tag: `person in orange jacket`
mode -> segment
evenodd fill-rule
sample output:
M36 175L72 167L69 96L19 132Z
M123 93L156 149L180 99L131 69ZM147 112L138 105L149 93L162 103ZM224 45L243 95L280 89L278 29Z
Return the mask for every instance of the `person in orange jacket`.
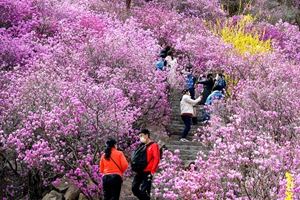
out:
M123 152L117 150L117 143L115 139L111 138L110 138L105 143L106 147L105 148L104 153L101 157L100 164L100 171L103 175L103 186L104 200L118 200L120 196L121 187L123 180L122 181L123 174L127 168L128 167L128 163L123 153Z
M140 200L150 200L150 196L152 180L154 173L157 171L159 162L160 162L160 152L158 144L150 140L150 134L149 130L144 128L145 129L140 130L139 133L139 138L143 145L148 145L151 141L154 144L150 144L146 149L147 157L147 161L148 163L146 168L141 172L137 172L134 178L132 185L132 191L135 196Z

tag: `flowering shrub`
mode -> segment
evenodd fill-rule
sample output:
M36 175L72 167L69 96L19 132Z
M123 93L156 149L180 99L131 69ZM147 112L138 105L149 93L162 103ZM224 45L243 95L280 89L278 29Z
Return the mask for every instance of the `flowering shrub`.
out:
M281 21L276 24L276 28L281 32L282 36L283 37L277 38L274 42L274 46L278 49L280 54L286 59L294 63L299 65L300 51L300 41L299 30L299 26L292 25L287 23L284 23Z
M130 10L126 10L124 1L95 1L20 0L11 1L5 0L0 3L0 103L0 154L1 198L15 199L25 195L30 199L41 198L41 190L65 176L78 186L89 199L100 198L102 191L102 176L98 171L97 161L107 137L117 138L121 150L128 156L137 143L136 131L141 127L151 125L162 131L169 120L170 111L166 79L168 71L154 70L161 43L166 43L172 47L178 60L177 80L184 81L178 72L187 65L192 65L195 74L211 72L224 72L230 81L230 94L223 108L212 115L211 126L205 127L199 133L203 145L210 149L209 155L199 152L194 164L183 170L181 161L169 151L165 153L160 165L160 171L154 180L155 195L167 199L285 199L286 186L285 171L294 175L293 198L299 198L300 183L299 170L299 108L299 71L299 28L282 22L273 26L265 22L256 22L249 16L236 16L228 19L216 1L156 1L152 2L134 1Z
M226 16L227 14L222 8L219 1L214 0L210 1L204 0L196 0L180 1L173 0L166 2L166 4L167 8L176 10L178 12L188 16L195 16L195 17L213 21L214 20L218 18Z
M29 198L40 198L41 183L45 188L54 181L58 182L63 175L67 176L71 182L76 184L88 198L97 198L101 195L102 185L101 176L98 171L97 160L107 137L113 137L118 140L119 148L129 155L136 144L136 130L142 126L151 125L162 128L168 121L169 106L167 100L166 84L165 80L166 74L154 70L155 61L158 44L148 31L139 29L134 19L130 19L124 24L105 15L94 14L87 11L85 6L63 2L52 1L48 2L41 1L37 4L41 19L31 18L39 22L57 21L54 32L44 31L49 29L41 29L46 23L38 23L34 26L27 27L27 35L17 34L20 27L6 28L2 29L2 39L1 66L7 71L2 71L1 87L1 122L0 146L1 168L5 169L4 181L1 185L1 197L13 199L29 190ZM34 176L41 182L30 184L26 181ZM45 8L52 10L57 7L60 12L56 11L47 13ZM65 12L61 9L73 4Z
M6 70L7 71L11 70L16 66L23 67L27 65L36 54L35 52L39 47L39 45L33 41L31 40L34 38L31 34L27 34L23 36L19 37L15 37L14 38L12 34L7 34L6 32L2 31L0 33L0 59L1 57L0 65L2 70Z
M168 151L165 151L163 155L163 159L160 164L159 167L161 171L155 178L153 183L155 187L155 196L161 197L165 199L194 199L194 200L203 198L208 199L216 199L217 197L216 193L220 187L220 181L221 177L218 173L219 171L216 167L215 163L203 161L208 158L201 152L199 152L199 158L196 162L185 169L182 166L182 161L175 155ZM174 154L175 153L180 154L175 150Z

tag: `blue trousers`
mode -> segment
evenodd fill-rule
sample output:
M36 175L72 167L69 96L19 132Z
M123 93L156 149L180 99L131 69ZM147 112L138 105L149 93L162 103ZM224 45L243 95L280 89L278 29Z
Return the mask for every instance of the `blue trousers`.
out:
M190 92L191 99L195 100L195 91L194 87L190 87L192 88L189 88L189 92Z
M186 137L188 134L190 130L191 126L191 117L189 116L181 116L182 119L185 125L185 127L182 134L181 138L186 138Z
M207 120L211 120L210 119L209 109L205 108L202 108L201 110L202 118L202 122Z

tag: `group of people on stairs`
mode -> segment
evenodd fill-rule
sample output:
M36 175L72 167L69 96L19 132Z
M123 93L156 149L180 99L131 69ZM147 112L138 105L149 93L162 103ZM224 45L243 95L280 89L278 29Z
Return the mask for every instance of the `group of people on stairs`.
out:
M182 92L183 96L180 102L181 116L183 123L184 121L185 126L181 136L180 141L185 142L189 142L186 138L189 132L191 127L191 122L194 126L198 124L197 112L196 106L200 105L201 114L200 123L207 123L210 118L210 114L209 109L206 109L207 105L212 105L214 100L222 98L226 89L226 83L225 76L221 73L217 73L214 78L214 73L208 73L205 75L195 76L192 69L191 65L185 67L180 73L185 77L185 82L184 89ZM166 70L169 72L168 77L168 83L170 88L174 88L174 87L178 82L175 75L178 66L177 59L173 56L173 52L170 46L163 44L159 55L159 59L156 64L156 69L164 71ZM198 98L195 98L195 89L199 83L204 86Z
M209 121L210 117L210 113L205 110L205 105L211 105L215 99L220 99L222 98L226 88L226 84L225 77L220 73L214 78L212 73L208 73L205 77L201 76L198 78L194 75L191 66L188 66L180 73L186 77L185 87L182 92L183 96L180 102L181 113L181 117L185 125L180 141L185 142L189 142L186 138L190 130L191 122L196 126L198 122L195 106L200 105L201 107L201 122ZM158 144L154 142L150 139L150 134L149 130L144 128L139 131L138 134L141 145L138 149L135 150L131 159L131 169L136 172L132 184L132 193L140 200L150 200L151 186L154 173L157 171L160 158L160 152ZM128 167L128 162L122 151L117 150L117 141L109 137L105 144L105 148L104 153L101 157L99 167L101 174L102 172L103 196L103 200L117 200L120 198L120 194L123 181L123 174ZM173 55L171 48L164 44L160 54L160 59L156 65L156 69L165 70L168 66L170 69L170 74L175 75L177 66L177 60ZM198 83L203 85L203 89L200 94L199 97L195 98L195 87ZM133 159L133 155L138 155L141 157L139 161L142 163L142 168L138 168L135 165L137 161ZM168 76L171 83L178 82L175 80L170 80L176 76ZM146 158L143 160L142 155ZM144 150L144 154L140 153Z
M201 76L197 79L194 75L191 66L187 66L181 73L186 76L185 88L182 92L183 95L180 102L181 116L183 122L185 126L181 136L180 141L185 142L190 142L186 138L191 128L191 121L193 125L197 125L198 123L196 108L197 105L200 105L201 115L201 123L207 123L210 118L210 112L208 108L207 110L207 105L212 105L214 100L220 100L223 96L226 89L226 81L224 75L221 73L216 74L215 79L212 73L209 73L205 76ZM200 92L200 96L195 100L195 89L197 84L202 84L204 89Z

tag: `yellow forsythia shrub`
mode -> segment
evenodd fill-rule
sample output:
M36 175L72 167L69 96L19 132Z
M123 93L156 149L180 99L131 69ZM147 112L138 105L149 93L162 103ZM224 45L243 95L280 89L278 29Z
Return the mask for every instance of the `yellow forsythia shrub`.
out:
M251 55L261 53L268 51L272 51L271 40L260 40L260 37L264 35L264 31L257 31L252 23L256 20L251 15L247 15L241 17L235 24L232 19L228 19L230 20L222 23L222 26L220 22L213 26L212 31L217 34L220 35L224 42L229 43L233 45L237 51L243 54L247 52L251 54Z
M293 191L294 186L293 182L294 180L293 176L288 172L285 173L287 182L286 187L286 193L285 191L286 196L285 200L292 200L293 198L293 194L292 189Z

